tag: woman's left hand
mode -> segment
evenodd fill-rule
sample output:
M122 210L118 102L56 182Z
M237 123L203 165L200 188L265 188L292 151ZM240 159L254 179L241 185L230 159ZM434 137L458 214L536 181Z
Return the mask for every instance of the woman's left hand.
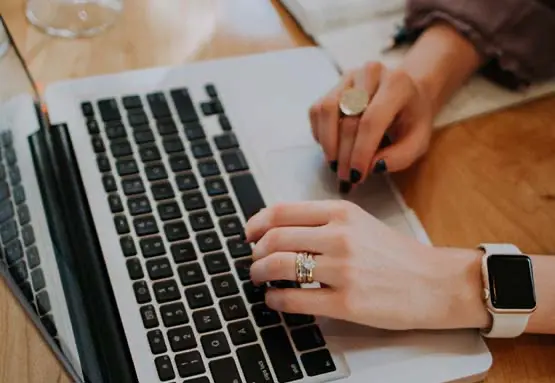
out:
M340 319L385 329L423 329L468 327L483 319L484 306L479 299L481 294L479 254L472 251L453 251L438 249L422 244L393 230L354 204L341 201L318 201L280 205L264 209L249 220L246 229L247 241L256 243L253 250L254 263L251 268L251 280L256 284L279 280L296 281L295 265L297 252L313 253L317 264L313 271L314 280L326 287L311 289L293 288L285 289L269 289L266 294L266 305L277 311L324 316Z

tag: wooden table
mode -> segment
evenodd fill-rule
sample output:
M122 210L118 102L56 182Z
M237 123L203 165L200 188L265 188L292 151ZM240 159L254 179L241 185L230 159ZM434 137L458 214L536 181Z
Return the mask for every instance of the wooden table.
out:
M471 247L482 241L511 241L530 253L555 254L555 98L548 98L488 116L473 119L435 133L429 154L412 169L395 177L408 202L416 211L434 243L438 245ZM2 0L0 8L29 64L33 75L42 85L58 80L168 64L179 64L195 60L276 50L312 44L275 0L134 0L117 26L108 32L93 39L72 41L49 38L26 24L23 14L23 0ZM68 382L67 378L5 286L0 282L0 383L39 383ZM494 363L487 382L555 382L555 336L524 336L516 340L488 341L494 357Z

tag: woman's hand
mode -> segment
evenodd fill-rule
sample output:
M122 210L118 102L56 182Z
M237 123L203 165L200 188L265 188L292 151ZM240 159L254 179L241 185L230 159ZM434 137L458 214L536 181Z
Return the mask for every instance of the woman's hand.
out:
M246 226L247 241L256 243L253 250L252 281L256 284L279 280L296 281L295 267L296 253L304 251L315 254L316 266L313 272L314 280L326 287L311 289L295 288L285 289L269 289L266 294L266 304L275 311L325 316L386 329L429 329L463 327L477 327L487 324L487 313L481 300L480 255L472 251L442 250L427 246L396 232L353 204L341 201L319 201L281 205L265 209L253 216Z
M376 173L400 171L408 167L426 152L430 141L432 121L432 106L429 98L407 72L402 69L391 70L376 62L371 62L360 69L345 75L338 86L326 95L310 109L310 119L314 138L319 142L332 169L338 172L341 192L348 192L352 185L363 181L369 173ZM339 108L340 99L343 91L352 87L362 87L370 94L370 102L361 116L341 116ZM391 146L379 147L387 131L393 142Z

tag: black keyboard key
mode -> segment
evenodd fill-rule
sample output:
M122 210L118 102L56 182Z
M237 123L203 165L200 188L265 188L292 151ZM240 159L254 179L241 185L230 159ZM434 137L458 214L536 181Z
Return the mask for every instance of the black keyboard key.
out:
M126 263L129 275L132 280L136 280L144 278L144 274L141 263L140 262L138 258L130 258Z
M241 368L246 378L247 382L274 383L271 372L261 347L257 344L243 347L236 351Z
M212 374L215 383L222 383L233 382L238 383L242 381L238 372L236 364L233 358L229 357L225 358L216 360L209 363L209 368Z
M151 206L147 196L139 196L137 197L133 197L128 199L128 208L130 212L133 216L138 215L147 214L152 212Z
M15 151L12 147L8 147L5 152L5 155L6 161L10 166L15 164L17 162L17 158L15 152Z
M277 377L279 382L288 382L302 378L303 376L299 363L283 326L276 327L265 329L261 331L261 336Z
M11 220L6 223L0 228L0 236L2 240L2 243L5 245L12 240L16 238L18 234L18 230L16 222L13 220Z
M187 286L199 283L204 282L204 276L200 265L196 262L188 264L186 264L178 267L178 271L182 285Z
M168 178L167 173L163 164L164 163L153 163L155 164L150 164L146 166L145 167L145 172L148 180L151 181L155 181L159 180L166 179Z
M147 95L147 99L151 109L152 113L157 120L161 118L171 116L170 110L168 106L166 98L162 92L152 93Z
M141 112L134 113L130 113L128 116L128 120L130 125L134 127L137 126L141 126L148 125L148 118L145 113L141 111Z
M121 235L126 234L130 232L130 230L127 219L124 215L118 215L114 217L114 222L116 229L117 233Z
M191 148L193 155L196 159L211 157L213 156L213 153L209 144L205 141L199 141L192 144Z
M209 306L213 304L213 300L209 290L206 285L199 285L201 286L192 287L185 290L185 293L189 307L192 310Z
M118 105L115 99L107 99L98 101L97 105L99 109L102 119L105 122L116 120L121 120L121 115L118 108Z
M257 336L253 326L249 319L239 321L228 324L227 328L231 338L233 344L237 346L257 341Z
M9 199L8 201L3 202L0 206L0 223L2 223L11 218L14 216L14 211L12 203Z
M121 124L115 124L106 127L106 131L107 137L111 140L121 138L125 138L127 135L126 131L124 126L120 123Z
M201 338L201 343L206 357L210 358L225 355L231 352L226 336L223 332L211 333L213 334L203 335Z
M135 142L139 145L150 143L154 142L155 140L154 134L153 134L152 130L148 127L144 127L139 130L135 130L134 135Z
M173 100L179 116L181 121L184 123L187 122L198 121L198 115L196 111L193 103L187 89L185 87L180 89L176 89L171 91L171 96Z
M37 294L36 299L36 303L38 312L41 316L46 314L51 311L51 305L50 301L49 296L46 290L43 290Z
M135 230L138 236L143 236L147 235L156 234L159 232L155 218L151 215L148 216L140 217L134 219L134 224Z
M205 160L198 163L198 167L200 174L204 177L206 177L217 176L221 174L217 163L214 159L207 159L209 160Z
M298 351L305 351L320 348L326 345L324 338L321 331L317 325L313 325L304 327L291 331L291 335L294 343Z
M176 183L180 191L186 191L198 189L199 186L195 176L193 173L188 173L184 174L181 174L176 176Z
M126 257L128 257L136 255L137 253L133 238L130 236L124 236L120 238L120 245L122 249L123 255Z
M230 267L228 262L224 253L219 252L204 256L204 260L205 266L209 274L217 274L230 271Z
M169 153L183 152L185 149L181 140L179 136L175 135L173 136L165 137L163 141L163 146L166 153L171 154Z
M105 191L108 193L112 192L117 190L117 185L115 179L112 175L108 174L102 177L102 180Z
M219 223L221 229L224 236L228 237L229 236L234 236L243 233L242 225L238 217L234 216L222 218Z
M87 124L87 129L89 133L89 134L93 135L98 134L100 133L100 129L98 124L96 120L94 119L89 119L86 124Z
M321 375L335 371L336 367L332 357L330 353L327 349L323 349L317 351L305 353L301 356L301 361L306 371L309 376L314 376Z
M223 106L219 100L215 99L214 101L213 99L213 108L215 113L218 114L222 114L224 113L224 109Z
M9 168L9 173L10 181L12 185L16 185L20 183L21 181L21 174L17 165L15 165Z
M196 328L199 333L209 332L221 329L222 327L217 311L213 308L208 308L208 309L196 311L193 314L193 319Z
M155 363L158 374L159 379L162 381L166 381L174 379L176 377L170 358L166 355L155 358Z
M155 144L147 144L142 146L139 150L140 157L143 162L158 161L162 158L159 151Z
M250 279L250 269L252 265L253 262L251 258L246 258L248 259L242 259L235 262L235 266L238 276L241 281L245 281Z
M176 355L175 360L178 370L180 377L183 378L190 377L196 375L203 374L206 370L202 358L201 354L197 351L187 352Z
M256 286L250 281L243 283L243 290L247 298L247 301L252 304L262 302L264 302L265 298L265 292L266 290L265 285Z
M174 121L170 118L171 119L166 119L159 121L158 121L157 125L158 131L162 136L169 135L173 135L177 134L177 128Z
M38 250L36 246L30 246L26 251L26 255L29 268L32 269L40 265L40 258L38 252Z
M243 299L239 296L235 296L237 297L227 298L220 300L220 307L225 320L230 321L237 319L241 319L247 317L248 315Z
M210 232L199 234L196 237L199 248L202 252L209 252L219 250L223 247L222 246L218 236L216 232L210 230Z
M154 355L162 354L163 353L167 352L167 347L165 343L163 333L159 330L153 330L149 332L148 331L147 336L151 351Z
M126 96L122 98L122 101L125 109L129 110L130 109L140 109L142 108L142 104L141 99L139 96L135 95L130 95L132 96Z
M24 202L26 198L24 190L22 186L20 185L13 188L13 194L14 202L18 205ZM1 200L4 198L0 197L0 201ZM0 195L2 194L0 190ZM1 186L0 189L1 191Z
M264 327L272 325L279 324L281 320L279 314L275 311L271 309L264 303L260 303L252 306L251 309L253 316L258 327Z
M193 122L185 124L185 134L187 138L189 141L193 141L201 139L205 139L206 137L204 130L202 126L199 122Z
M112 213L120 213L124 211L121 199L118 194L112 194L108 196L108 200L110 208Z
M100 172L107 172L111 170L111 166L109 161L107 157L104 155L98 155L97 158L97 166Z
M286 323L289 327L299 326L314 323L315 321L315 317L311 315L310 315L284 313L283 312L283 316Z
M55 337L58 333L56 326L53 319L52 315L49 314L42 317L41 320L42 323L45 327L48 333L53 337Z
M124 176L137 174L139 170L136 161L133 159L121 159L116 162L116 167L119 175L123 177Z
M214 227L210 214L206 211L199 212L194 212L189 215L190 224L194 231L200 231L210 229Z
M4 165L0 164L0 180L5 180L6 176L6 171ZM1 151L0 153L1 155Z
M205 186L207 193L211 196L216 196L229 193L226 185L222 178L216 177L218 178L215 178L209 179L205 181Z
M188 318L184 304L180 302L177 302L162 306L161 305L160 312L164 325L167 327L172 327L185 324L189 322L189 318Z
M14 263L23 257L23 248L19 239L15 239L15 240L10 241L6 247L5 245L4 251L5 259L8 265L10 265Z
M127 139L123 139L125 140L120 140L112 142L110 146L113 156L117 158L122 157L128 156L132 154L132 149L131 145Z
M171 202L166 202L158 204L158 211L161 219L165 221L180 218L182 217L181 211L178 204L174 201L169 201Z
M237 284L232 274L228 274L219 276L212 278L212 285L215 293L218 298L224 297L236 294L240 291L239 290Z
M227 197L222 198L212 199L212 205L217 216L222 216L226 215L233 214L236 212L235 208L231 199Z
M201 377L190 379L186 379L188 380L183 381L183 383L210 383L209 379L207 377L203 376Z
M81 104L81 108L83 116L87 117L91 117L94 116L94 110L92 104L89 102L84 102Z
M151 185L151 190L156 201L167 199L174 198L175 196L172 186L169 182L165 181L164 181Z
M226 153L222 154L221 157L224 167L228 173L232 173L240 171L248 170L249 168L246 159L241 151L235 151L237 152Z
M229 133L220 135L214 137L214 141L216 145L216 147L220 150L225 150L229 149L236 148L239 146L237 139L234 133Z
M159 256L165 254L165 248L163 240L160 236L153 236L155 237L144 238L140 240L140 245L142 254L144 258L147 258Z
M133 287L136 300L138 304L142 304L151 302L152 299L149 291L148 286L145 281L138 281L133 284Z
M223 131L231 131L232 129L231 123L226 115L221 114L218 118L219 120L220 125Z
M146 268L148 273L151 280L155 280L167 278L172 276L173 272L169 260L166 258L159 258L151 260L146 262Z
M239 203L244 216L247 221L255 214L263 208L265 208L265 204L260 192L252 175L250 174L242 174L231 177L231 184Z
M145 192L145 190L143 182L140 177L131 177L133 178L124 179L122 182L122 187L125 195L128 196L139 194L141 194Z
M250 244L246 243L242 238L236 237L237 238L232 238L227 241L227 246L231 256L234 258L238 258L250 255L252 254L252 250Z
M217 113L216 112L216 111L214 102L210 101L205 102L201 103L201 108L205 116L210 116Z
M176 243L171 245L171 252L175 263L179 264L196 260L197 256L194 248L192 242L182 242Z
M189 238L189 234L186 227L185 223L182 221L176 221L174 222L168 223L164 225L164 229L166 236L167 240L171 242L188 239Z
M218 97L216 88L215 87L213 84L207 84L205 87L205 89L207 93L210 98L216 98Z
M174 154L169 157L170 166L173 172L186 171L191 169L191 165L188 157L184 154L180 154L178 155Z
M155 296L158 303L164 303L174 301L180 299L181 297L177 283L173 280L165 280L167 281L162 281L154 283L152 287L154 291Z
M184 205L186 210L189 212L197 210L206 208L206 204L204 198L200 192L189 192L191 193L187 193L183 194L182 199Z
M151 305L147 305L140 308L140 311L144 327L148 329L159 326L159 323L154 306Z
M24 260L17 262L8 268L13 278L17 284L21 284L26 280L28 279L28 272L27 267Z
M177 352L193 349L197 347L197 343L193 332L191 326L186 326L173 329L169 330L167 334L170 342L170 346L172 351Z
M35 241L35 237L33 228L29 225L25 225L21 231L23 240L23 244L27 247L34 243Z
M41 290L46 287L45 277L43 271L39 268L37 268L31 272L31 279L34 291L37 292Z
M0 184L0 201L2 201L6 199L10 196L10 191L8 183L4 181L1 181Z

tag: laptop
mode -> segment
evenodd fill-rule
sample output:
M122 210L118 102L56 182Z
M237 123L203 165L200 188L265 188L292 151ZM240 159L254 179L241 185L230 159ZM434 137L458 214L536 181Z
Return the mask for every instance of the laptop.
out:
M264 303L264 287L256 288L249 280L251 247L240 239L244 223L261 208L281 201L340 199L334 179L309 131L308 107L339 80L339 72L319 48L304 48L135 71L55 83L46 88L42 99L10 35L10 48L0 60L0 274L73 380L77 382L265 383L270 382L440 382L481 380L491 366L491 354L477 331L403 332L384 331L327 318L271 311ZM387 176L373 177L348 198L390 225L425 242L427 237ZM277 281L273 287L302 288L291 281Z

